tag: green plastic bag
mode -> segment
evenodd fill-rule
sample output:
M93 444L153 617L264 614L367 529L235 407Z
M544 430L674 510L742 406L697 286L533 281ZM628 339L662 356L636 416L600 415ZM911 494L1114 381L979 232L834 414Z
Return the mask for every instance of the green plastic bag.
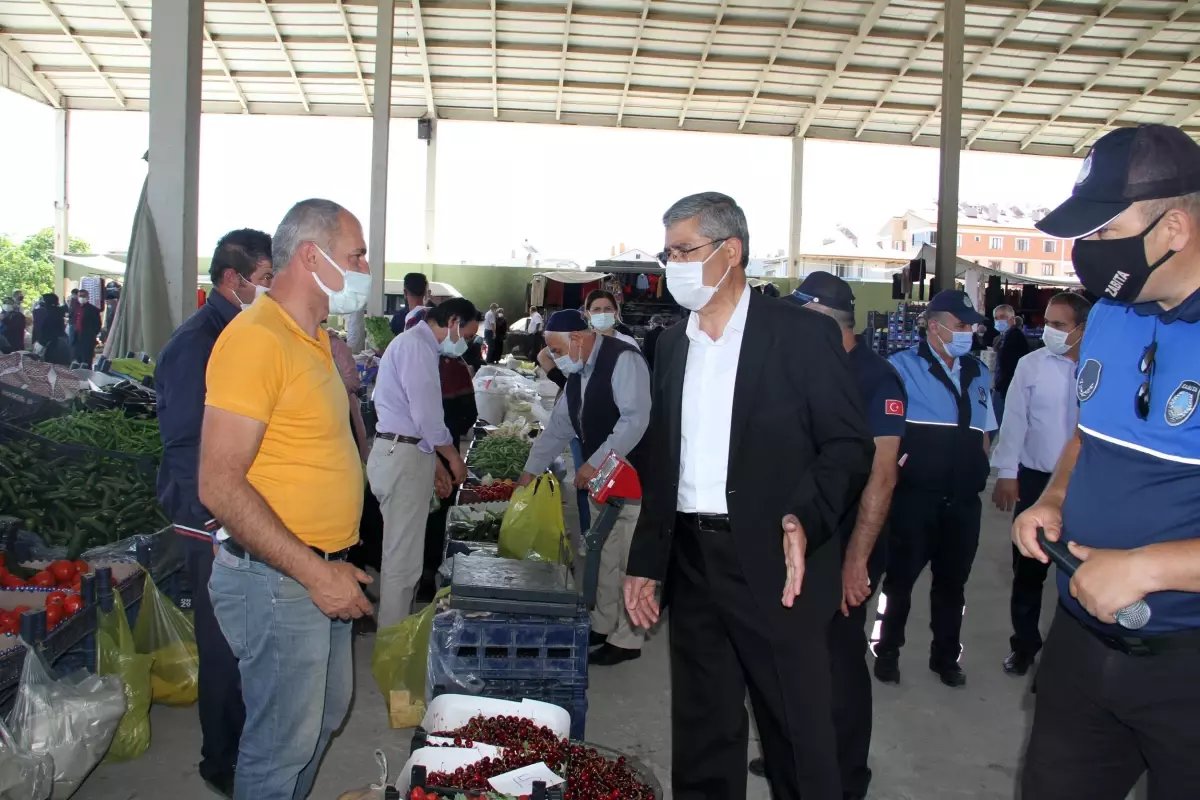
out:
M137 653L154 657L150 672L153 702L174 706L190 706L196 702L198 695L198 651L193 621L159 590L147 571L139 614L133 632Z
M439 591L432 602L420 612L377 632L371 663L371 671L388 704L390 725L394 728L416 727L424 719L428 653L434 616L440 599L448 596L451 588L447 587Z
M117 675L123 682L127 707L104 760L109 763L135 759L143 754L150 746L150 724L149 713L152 696L150 672L153 656L137 654L120 593L114 591L114 604L111 611L97 610L98 618L96 638L98 659L97 671L100 676Z
M561 490L558 481L553 475L543 474L526 486L517 488L512 495L502 521L498 552L501 557L522 560L529 559L570 565L570 548L566 545Z

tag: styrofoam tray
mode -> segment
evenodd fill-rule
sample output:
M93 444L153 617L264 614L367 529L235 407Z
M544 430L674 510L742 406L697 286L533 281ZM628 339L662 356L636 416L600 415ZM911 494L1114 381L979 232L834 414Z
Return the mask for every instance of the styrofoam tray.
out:
M445 694L433 699L427 709L421 727L430 734L449 731L463 726L475 716L482 715L489 717L504 716L513 716L525 718L550 729L558 736L565 739L569 737L571 722L569 713L559 706L534 700L526 699L519 702L461 694Z

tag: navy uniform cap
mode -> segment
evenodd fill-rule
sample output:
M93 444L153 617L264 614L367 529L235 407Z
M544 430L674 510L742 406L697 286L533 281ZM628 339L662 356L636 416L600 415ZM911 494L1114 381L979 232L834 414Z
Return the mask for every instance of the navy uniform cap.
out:
M1099 139L1084 160L1070 198L1035 224L1039 230L1057 238L1074 239L1086 237L1096 232L1138 201L1178 197L1200 191L1200 146L1178 127L1154 124L1116 129Z
M849 284L844 280L826 271L816 271L809 274L791 295L794 300L802 305L812 302L834 310L853 313L855 309L855 297Z
M943 290L933 297L927 307L927 313L948 312L965 324L977 324L987 319L975 309L967 293L961 290Z
M588 330L587 322L579 311L572 309L556 311L550 316L546 324L546 333L561 332L580 332Z

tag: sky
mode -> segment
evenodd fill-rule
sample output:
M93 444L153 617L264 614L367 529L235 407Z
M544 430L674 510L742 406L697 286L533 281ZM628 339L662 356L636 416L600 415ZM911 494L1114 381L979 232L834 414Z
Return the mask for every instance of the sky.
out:
M525 124L442 121L438 125L435 257L441 263L500 263L529 240L545 257L567 257L587 266L621 244L655 253L662 245L661 213L674 201L692 192L716 190L733 196L748 214L752 256L765 257L787 248L792 147L788 138ZM202 117L199 252L206 255L224 232L244 226L271 232L293 202L318 195L338 201L368 223L371 122L365 118L208 115ZM935 149L810 140L805 143L802 239L815 244L842 224L870 243L887 219L910 208L929 208L937 197L938 155ZM94 251L124 250L146 169L142 156L148 146L148 115L138 112L71 112L69 148L70 235L89 241ZM18 238L54 223L54 110L0 88L0 233ZM960 196L963 201L1052 207L1068 195L1080 166L1078 160L969 152L962 154ZM426 144L417 139L415 119L393 121L390 150L387 261L423 261Z

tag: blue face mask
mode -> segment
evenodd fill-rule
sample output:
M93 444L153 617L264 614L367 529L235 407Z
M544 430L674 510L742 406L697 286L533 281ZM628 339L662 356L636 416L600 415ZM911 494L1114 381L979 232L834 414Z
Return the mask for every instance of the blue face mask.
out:
M999 319L995 321L994 325L997 332L1002 333L1006 332L1009 327L1009 322L1005 319Z
M957 358L968 354L973 344L973 333L970 331L947 331L952 334L949 341L941 337L940 330L944 330L939 325L939 332L935 334L943 344L946 352L949 356Z

